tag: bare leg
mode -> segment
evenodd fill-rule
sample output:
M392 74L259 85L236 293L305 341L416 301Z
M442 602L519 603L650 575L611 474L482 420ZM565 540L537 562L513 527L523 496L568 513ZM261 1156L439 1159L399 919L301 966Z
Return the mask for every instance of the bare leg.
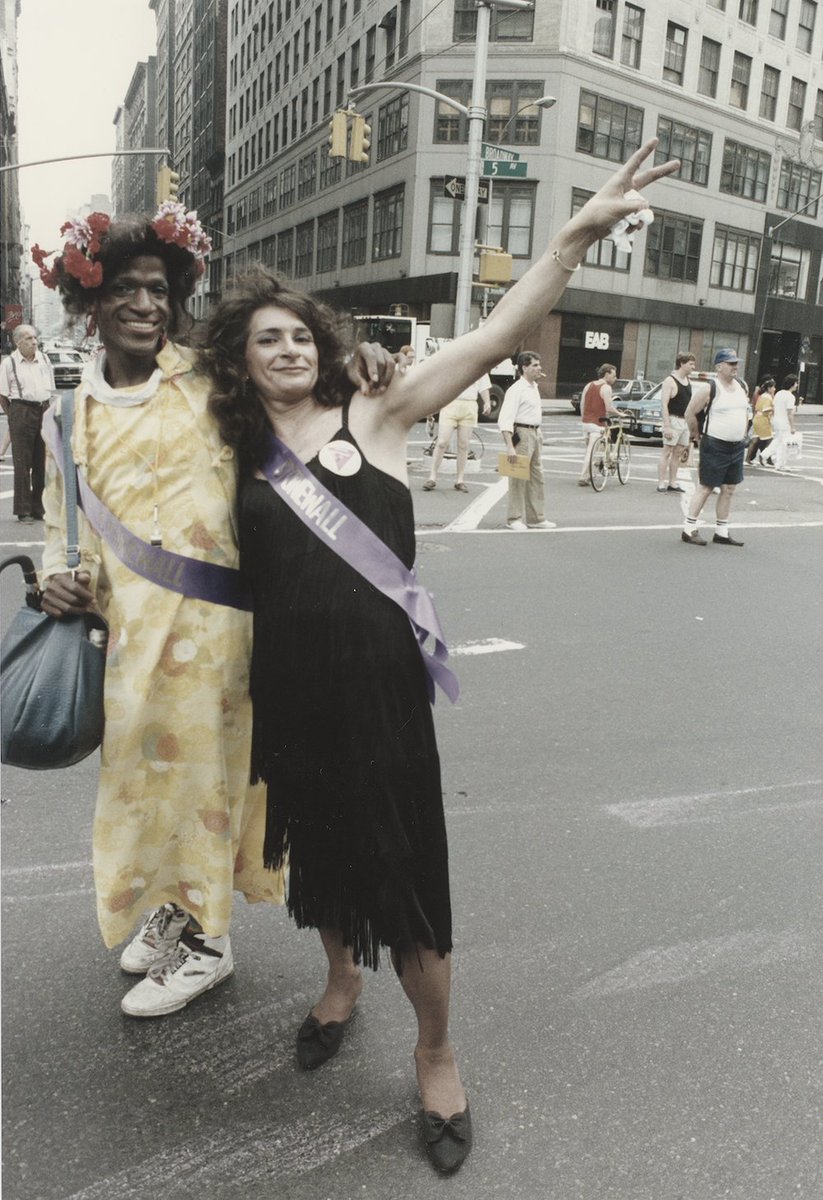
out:
M689 507L688 515L692 518L696 519L700 514L709 496L712 494L713 488L698 484L695 488Z
M351 948L343 945L342 936L338 930L324 928L319 931L328 960L328 972L326 988L319 1002L312 1007L311 1014L322 1024L345 1021L349 1018L362 990L362 978L360 970L353 962Z
M433 482L437 482L437 474L446 452L451 441L451 430L440 430L439 436L432 452L432 468L428 475L429 480Z
M658 486L661 487L667 483L671 485L674 481L672 472L673 456L674 447L669 445L664 445L662 451L658 466ZM676 466L673 473L676 478Z
M471 428L465 424L457 427L456 483L462 483L464 479L464 475L468 456L471 433Z
M403 956L401 983L414 1008L418 1024L418 1042L414 1053L419 1091L424 1109L448 1118L466 1109L466 1096L461 1083L452 1046L448 1037L451 955L441 958L436 951L418 946L415 950Z
M716 507L716 518L722 521L727 520L729 515L732 501L736 485L721 484L720 494L717 498Z

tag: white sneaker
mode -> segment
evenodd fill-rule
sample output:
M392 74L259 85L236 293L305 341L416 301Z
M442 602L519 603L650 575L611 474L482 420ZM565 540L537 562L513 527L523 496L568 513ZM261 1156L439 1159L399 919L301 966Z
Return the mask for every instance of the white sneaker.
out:
M526 523L519 519L507 522L507 529L513 531L525 531L527 528Z
M234 968L229 939L227 935L222 953L210 952L206 946L200 951L193 950L181 940L169 957L151 968L147 976L132 988L121 1000L121 1009L125 1014L134 1017L152 1017L165 1015L183 1008L194 998L230 977Z
M542 521L528 525L528 529L543 530L553 529L557 527L556 523L544 519Z
M133 974L144 974L154 965L170 954L176 945L188 919L188 914L182 909L172 903L166 903L147 914L139 931L121 954L120 966L125 972Z

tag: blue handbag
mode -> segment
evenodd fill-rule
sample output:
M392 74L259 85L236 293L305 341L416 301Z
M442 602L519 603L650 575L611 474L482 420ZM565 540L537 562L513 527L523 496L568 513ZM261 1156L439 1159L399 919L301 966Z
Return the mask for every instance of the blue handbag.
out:
M17 564L22 568L26 587L26 604L15 614L0 646L0 760L4 764L32 770L56 769L76 764L100 746L104 728L103 697L108 626L97 612L58 619L40 611L40 594L33 560L22 554L0 562L0 571ZM64 469L67 535L67 565L73 570L80 562L77 527L76 469L71 458L71 430L73 415L73 396L63 401Z

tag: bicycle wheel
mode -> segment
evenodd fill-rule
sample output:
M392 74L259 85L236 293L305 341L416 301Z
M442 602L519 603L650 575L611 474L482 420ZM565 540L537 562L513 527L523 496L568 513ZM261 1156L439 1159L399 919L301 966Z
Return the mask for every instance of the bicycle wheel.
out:
M593 447L590 462L590 478L594 491L601 492L605 486L608 468L608 445L605 437L600 437L595 443Z
M479 462L482 458L484 450L484 441L476 430L472 432L469 446L468 459Z
M630 475L630 449L627 440L621 440L617 447L617 472L619 480L621 484L626 484Z

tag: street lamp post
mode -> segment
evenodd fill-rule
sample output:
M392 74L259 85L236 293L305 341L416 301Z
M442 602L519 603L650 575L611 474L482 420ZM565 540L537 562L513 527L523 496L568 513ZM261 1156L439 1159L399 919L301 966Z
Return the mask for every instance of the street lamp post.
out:
M477 0L477 21L474 76L471 102L468 115L468 142L463 226L461 231L454 329L455 337L468 331L470 324L471 300L475 246L475 231L481 162L481 146L486 117L485 99L491 8L531 10L535 7L531 0Z

